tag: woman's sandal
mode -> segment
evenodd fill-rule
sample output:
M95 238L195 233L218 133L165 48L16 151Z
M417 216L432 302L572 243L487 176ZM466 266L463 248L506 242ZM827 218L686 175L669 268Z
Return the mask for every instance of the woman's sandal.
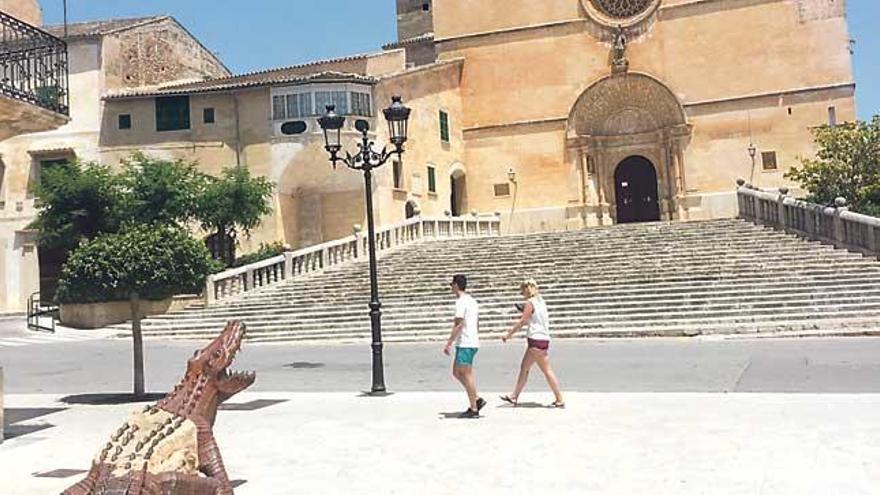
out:
M512 399L509 395L503 395L505 396L500 396L500 399L505 402L514 406L515 408L517 405L517 400Z
M564 402L554 401L555 402L551 403L549 407L554 408L565 408L565 404Z

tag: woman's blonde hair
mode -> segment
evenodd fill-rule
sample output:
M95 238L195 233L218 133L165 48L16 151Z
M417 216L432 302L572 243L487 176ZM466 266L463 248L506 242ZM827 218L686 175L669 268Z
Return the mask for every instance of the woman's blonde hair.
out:
M520 289L525 291L528 298L535 297L539 295L539 291L537 283L534 279L528 279L520 284Z

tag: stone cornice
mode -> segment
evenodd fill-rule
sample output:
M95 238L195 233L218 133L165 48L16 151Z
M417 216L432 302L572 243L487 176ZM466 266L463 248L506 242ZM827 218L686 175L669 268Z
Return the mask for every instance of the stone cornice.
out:
M856 84L854 82L799 88L763 93L744 95L718 99L696 101L682 104L688 116L718 113L727 110L720 108L726 105L737 106L743 106L750 102L759 102L766 99L774 99L798 96L813 96L821 99L826 97L830 93L840 93L842 97L853 96ZM481 137L477 134L511 131L519 127L541 127L564 130L570 118L566 115L562 117L517 121L513 122L470 127L463 130L465 137Z

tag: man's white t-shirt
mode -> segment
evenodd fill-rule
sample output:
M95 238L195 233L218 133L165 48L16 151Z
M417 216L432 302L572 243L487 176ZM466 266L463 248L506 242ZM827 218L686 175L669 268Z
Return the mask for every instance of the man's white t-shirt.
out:
M456 302L455 317L464 319L464 327L456 342L456 346L467 348L479 348L478 325L478 320L479 306L476 300L467 293L461 293Z

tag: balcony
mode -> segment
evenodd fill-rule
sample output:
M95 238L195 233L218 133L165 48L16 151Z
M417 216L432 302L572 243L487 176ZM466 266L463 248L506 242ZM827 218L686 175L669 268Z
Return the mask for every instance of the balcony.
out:
M55 129L69 121L68 64L67 46L66 42L0 11L0 140L20 134Z

